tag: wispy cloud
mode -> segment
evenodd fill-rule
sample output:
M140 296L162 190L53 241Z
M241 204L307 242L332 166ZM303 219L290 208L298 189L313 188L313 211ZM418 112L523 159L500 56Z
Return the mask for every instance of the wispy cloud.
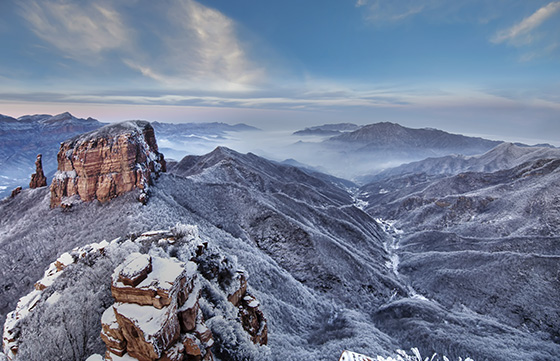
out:
M520 22L506 29L499 31L492 37L491 41L497 43L508 42L515 45L523 45L532 43L534 39L533 31L554 15L560 10L560 1L551 2L537 10L535 13L525 18Z
M380 0L368 1L370 0L358 0L355 7L365 7L367 11L366 19L373 22L396 22L413 16L420 13L434 2L433 0L427 1L420 5L418 1L407 0L396 2L392 1Z
M221 12L201 4L194 0L171 0L164 2L146 2L142 7L149 10L143 13L129 2L117 2L101 1L97 2L54 0L22 0L19 4L20 13L36 36L60 51L62 57L70 58L91 66L103 66L114 69L117 61L147 79L155 80L162 86L177 89L228 89L232 91L243 90L265 79L265 69L250 59L246 44L239 39L236 23Z
M250 60L246 49L239 39L235 22L217 10L205 6L193 0L173 1L164 15L170 24L166 32L157 34L164 47L163 54L156 54L144 58L144 65L131 60L127 60L128 65L140 71L144 75L176 87L187 86L203 86L234 90L243 89L262 80L265 75L264 69Z
M20 12L23 17L30 25L31 30L40 38L60 50L67 57L87 62L97 61L102 53L108 51L125 47L129 40L129 34L122 22L120 15L108 4L102 2L94 3L73 3L65 1L48 1L28 0L19 2Z

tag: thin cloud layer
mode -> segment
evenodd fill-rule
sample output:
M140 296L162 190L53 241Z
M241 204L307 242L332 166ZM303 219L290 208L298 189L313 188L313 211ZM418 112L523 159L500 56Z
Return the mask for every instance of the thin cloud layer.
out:
M99 59L103 52L119 49L128 45L130 35L125 27L119 14L110 5L102 3L73 3L65 1L46 1L31 0L19 2L20 14L30 25L31 30L40 38L64 53L66 57L87 62Z
M560 9L560 1L552 2L541 8L531 15L525 18L520 22L506 29L499 31L491 40L495 43L509 42L515 45L522 45L531 43L534 38L532 32L546 21L558 13Z
M127 7L127 3L99 2L71 2L59 0L25 0L20 2L20 14L27 21L35 35L62 52L63 56L87 64L106 62L108 67L113 67L115 59L134 71L165 86L181 89L186 88L240 90L260 82L265 78L265 69L251 61L245 47L237 37L237 27L234 21L215 9L207 7L193 0L176 0L146 3L150 14L137 15L135 5ZM117 57L104 57L109 52L113 52Z
M181 1L176 0L166 3L169 5L166 9L154 8L154 12L160 11L167 22L165 32L157 31L155 33L162 45L162 53L143 54L141 58L126 58L125 63L132 68L139 71L144 75L174 88L191 88L233 90L241 90L259 82L266 76L263 69L249 59L249 55L237 36L237 31L235 22L220 12L192 0Z

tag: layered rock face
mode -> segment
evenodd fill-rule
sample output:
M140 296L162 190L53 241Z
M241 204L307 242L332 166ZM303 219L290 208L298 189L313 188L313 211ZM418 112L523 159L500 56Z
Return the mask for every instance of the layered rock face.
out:
M32 189L46 186L47 184L47 179L44 174L42 164L42 154L38 154L35 162L36 168L36 172L32 174L29 186Z
M103 313L101 337L107 347L105 360L121 360L126 354L129 359L143 361L165 360L169 361L196 360L214 360L210 348L214 343L211 331L206 327L202 313L198 305L200 294L200 287L197 280L197 265L192 262L184 263L171 259L160 258L134 252L116 269L113 275L111 290L116 302Z
M134 189L142 190L139 200L143 202L147 200L146 190L158 174L166 171L166 164L163 155L158 150L153 127L147 121L129 121L103 127L98 130L84 134L62 143L57 157L58 161L58 170L51 185L51 207L66 206L77 200L86 201L98 200L104 202Z

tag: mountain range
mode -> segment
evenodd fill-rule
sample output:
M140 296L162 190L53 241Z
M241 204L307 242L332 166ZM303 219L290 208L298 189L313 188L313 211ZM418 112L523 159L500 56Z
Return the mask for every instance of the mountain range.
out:
M423 355L440 354L454 359L470 357L476 360L555 360L560 351L560 322L556 301L560 296L559 201L560 161L554 148L519 146L501 143L484 154L473 156L453 156L428 160L381 174L363 186L312 170L272 161L251 153L243 154L222 146L207 154L187 156L176 162L168 162L168 173L161 173L149 188L150 199L142 205L135 190L107 201L78 202L67 208L51 208L49 188L25 189L17 196L0 201L0 264L1 316L14 309L19 298L28 293L48 265L64 252L83 245L104 240L135 238L145 231L173 228L177 223L196 225L202 240L226 253L250 274L250 292L260 301L269 326L269 343L258 353L242 348L231 359L255 359L256 355L274 360L294 360L304 358L334 360L347 348L366 355L389 356L394 350L418 347ZM457 139L465 150L492 148L492 141L457 136L434 130L410 131L385 123L326 139L322 148L349 142L348 149L369 153L380 129L398 129L393 139L403 136L402 148L447 151L456 148L444 139ZM85 349L87 355L103 352L97 344ZM180 244L169 248L169 253L181 254ZM204 296L213 296L209 285ZM68 277L59 282L78 282Z

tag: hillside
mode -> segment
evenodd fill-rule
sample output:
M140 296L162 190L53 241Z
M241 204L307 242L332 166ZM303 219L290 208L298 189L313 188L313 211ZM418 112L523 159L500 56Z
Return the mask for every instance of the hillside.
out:
M414 291L446 308L467 308L477 315L488 316L503 325L495 331L501 333L508 329L525 330L538 337L515 348L539 349L539 340L547 340L549 346L557 347L560 337L560 320L554 302L560 295L559 279L554 276L560 272L559 224L560 206L557 195L560 189L560 158L545 159L529 161L512 168L489 173L479 172L467 172L451 176L418 174L391 177L363 186L360 191L365 210L374 217L383 217L400 230L390 248L398 261L398 271L404 280L409 280ZM543 356L526 356L535 359L555 359ZM489 162L488 167L496 166Z

